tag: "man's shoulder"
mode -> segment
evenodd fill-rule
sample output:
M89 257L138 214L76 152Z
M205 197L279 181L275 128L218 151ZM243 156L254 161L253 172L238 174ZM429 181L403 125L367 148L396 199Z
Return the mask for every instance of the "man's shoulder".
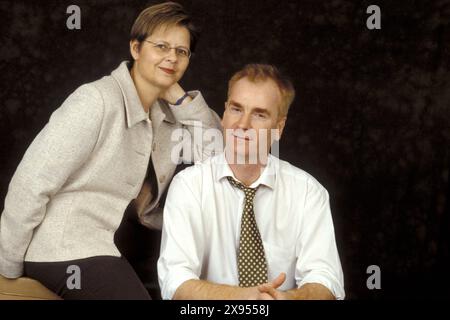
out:
M221 154L215 155L207 158L194 164L184 169L177 173L176 177L186 180L192 180L200 177L206 174L213 174L213 170L215 166L221 164Z
M277 170L281 180L287 182L298 184L304 184L310 187L313 187L319 189L326 189L322 185L316 178L306 171L292 164L287 161L274 157L272 157L275 166L278 166Z

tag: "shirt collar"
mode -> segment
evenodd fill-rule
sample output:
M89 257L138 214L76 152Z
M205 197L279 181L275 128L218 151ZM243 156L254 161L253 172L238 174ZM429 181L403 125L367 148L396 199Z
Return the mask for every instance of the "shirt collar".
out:
M277 165L277 160L279 160L270 154L268 156L268 162L259 178L249 187L255 188L262 184L274 190L276 181L277 169L276 171ZM234 175L231 169L226 160L224 151L221 154L216 157L217 170L217 174L216 178L218 182L219 181L226 177L230 176L239 181Z
M112 77L116 80L120 88L124 98L127 120L127 124L129 128L142 121L148 119L148 115L145 111L140 100L129 70L130 63L128 61L124 61L111 73ZM175 119L168 105L161 100L157 100L151 108L157 107L163 114L164 120L175 123Z

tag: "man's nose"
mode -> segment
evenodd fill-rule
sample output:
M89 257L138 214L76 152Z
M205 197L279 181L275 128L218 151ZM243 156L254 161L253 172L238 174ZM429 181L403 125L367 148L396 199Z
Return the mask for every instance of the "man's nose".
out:
M245 114L245 112L240 118L238 124L238 128L243 129L249 129L251 126L251 118L249 114Z

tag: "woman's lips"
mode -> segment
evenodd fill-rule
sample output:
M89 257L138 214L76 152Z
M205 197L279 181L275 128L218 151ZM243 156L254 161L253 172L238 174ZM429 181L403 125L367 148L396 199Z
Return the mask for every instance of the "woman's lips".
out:
M175 73L175 70L167 68L159 67L161 70L168 74L172 74L171 75Z

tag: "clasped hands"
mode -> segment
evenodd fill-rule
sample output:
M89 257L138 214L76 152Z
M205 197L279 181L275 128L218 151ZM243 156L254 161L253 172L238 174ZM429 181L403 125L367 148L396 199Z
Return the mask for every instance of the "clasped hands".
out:
M280 273L275 279L267 283L258 286L246 288L248 295L248 300L292 300L295 298L293 294L287 291L282 291L277 289L286 281L286 273Z

